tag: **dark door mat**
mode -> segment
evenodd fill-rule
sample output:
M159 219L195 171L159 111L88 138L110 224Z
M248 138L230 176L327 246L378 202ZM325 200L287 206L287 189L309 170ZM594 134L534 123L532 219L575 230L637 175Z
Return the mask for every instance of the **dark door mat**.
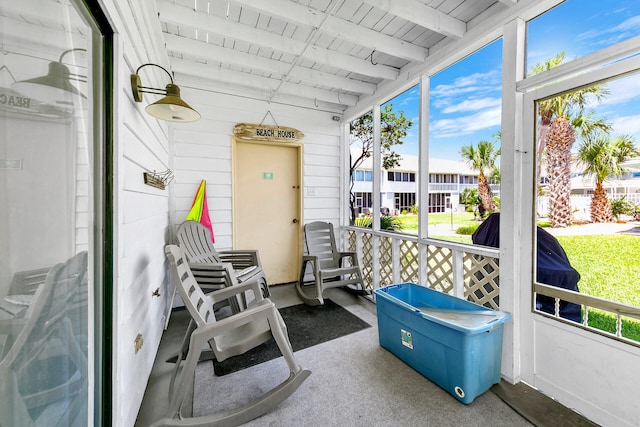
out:
M526 384L521 382L514 385L502 380L500 383L493 386L490 390L494 393L515 411L528 421L536 426L547 427L545 426L582 427L595 427L599 426L576 412L570 409Z

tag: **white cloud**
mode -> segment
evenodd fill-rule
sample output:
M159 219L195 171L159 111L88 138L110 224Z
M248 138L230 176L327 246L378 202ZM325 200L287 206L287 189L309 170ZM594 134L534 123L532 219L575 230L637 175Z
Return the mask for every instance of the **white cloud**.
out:
M612 120L613 134L616 135L640 135L640 114L637 115L620 117Z
M431 101L436 108L450 108L460 104L463 99L475 97L479 98L500 90L501 84L500 78L501 74L499 70L494 70L486 73L476 73L460 77L456 79L451 83L438 85L430 90Z
M468 135L477 131L501 125L501 107L496 108L488 109L472 115L462 116L452 119L443 119L435 121L429 125L430 132L433 136L441 138Z
M602 100L601 105L612 105L621 104L636 98L640 98L640 80L637 75L628 77L609 82L607 85L610 91L610 95Z
M640 16L635 16L625 20L619 24L611 27L600 29L594 29L586 31L578 35L575 39L582 40L594 40L597 45L603 45L608 46L637 35L640 28Z
M448 114L453 113L469 111L476 111L485 109L493 107L501 106L501 98L496 98L484 97L486 98L472 99L466 100L462 102L455 105L452 105L443 109L442 113Z

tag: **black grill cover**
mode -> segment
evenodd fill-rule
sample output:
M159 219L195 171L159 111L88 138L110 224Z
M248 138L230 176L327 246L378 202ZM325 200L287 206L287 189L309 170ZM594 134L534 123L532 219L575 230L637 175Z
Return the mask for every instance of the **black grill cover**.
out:
M579 273L572 267L564 250L556 238L541 228L537 226L537 281L545 284L578 292ZM473 244L499 248L499 213L493 213L481 224L472 236ZM560 301L560 317L577 322L581 322L581 309L580 305L563 301ZM555 312L553 298L539 295L536 301L537 309L551 314Z

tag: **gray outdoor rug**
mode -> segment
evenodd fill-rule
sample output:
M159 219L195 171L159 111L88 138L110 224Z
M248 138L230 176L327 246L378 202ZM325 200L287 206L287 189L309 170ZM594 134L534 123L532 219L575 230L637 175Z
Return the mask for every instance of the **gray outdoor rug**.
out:
M329 299L325 299L325 306L309 306L302 304L278 309L287 327L289 337L294 352L362 330L372 326ZM222 376L283 356L272 338L271 340L241 355L227 359L222 362L213 361L215 375Z

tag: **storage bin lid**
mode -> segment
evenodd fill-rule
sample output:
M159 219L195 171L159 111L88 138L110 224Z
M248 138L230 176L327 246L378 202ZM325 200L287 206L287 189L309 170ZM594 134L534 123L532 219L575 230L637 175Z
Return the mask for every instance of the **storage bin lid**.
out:
M405 283L392 285L374 290L376 298L383 298L396 305L428 320L462 332L468 334L490 331L506 322L511 316L508 312L498 311L428 288L412 283Z

